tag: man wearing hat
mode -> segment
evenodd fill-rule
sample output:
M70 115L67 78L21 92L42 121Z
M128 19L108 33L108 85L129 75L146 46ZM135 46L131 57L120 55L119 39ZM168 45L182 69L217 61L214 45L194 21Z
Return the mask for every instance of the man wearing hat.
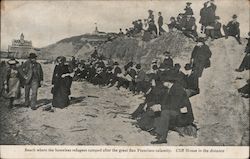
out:
M194 39L192 40L196 40L196 39L198 35L196 29L197 31L197 27L195 23L196 20L195 19L192 15L192 14L187 13L186 16L182 30L185 36L186 35L188 37Z
M160 69L164 69L167 70L173 68L173 60L170 53L171 52L165 51L163 55L164 55L164 59L162 63L160 65Z
M193 15L193 11L191 7L192 2L191 4L191 2L187 2L186 4L186 8L184 9L185 11L184 15Z
M234 19L230 21L227 25L223 25L223 28L225 35L226 40L229 37L227 36L231 36L235 37L239 44L241 44L240 35L240 27L239 29L240 24L237 20L237 15L234 14L232 17Z
M197 44L194 48L192 52L191 58L190 62L192 66L192 70L194 73L198 78L202 76L203 69L209 66L210 64L210 58L212 54L208 46L204 43L204 39L203 38L198 38L197 43Z
M153 110L160 111L160 117L154 120L157 120L154 131L157 135L157 140L150 143L154 144L158 144L167 143L167 137L169 129L177 126L180 127L186 126L192 124L194 120L193 114L190 101L189 100L183 86L178 82L174 79L168 78L170 79L166 79L163 83L164 86L168 88L168 93L162 94L163 98L160 104L161 105L160 109L155 109L153 105L151 108Z
M25 91L25 104L26 106L30 106L32 110L36 110L37 94L38 88L41 87L41 84L43 80L43 72L40 62L39 64L36 60L37 57L35 53L30 53L29 58L27 61L22 64L20 73L24 79ZM32 90L31 99L30 98L30 90Z

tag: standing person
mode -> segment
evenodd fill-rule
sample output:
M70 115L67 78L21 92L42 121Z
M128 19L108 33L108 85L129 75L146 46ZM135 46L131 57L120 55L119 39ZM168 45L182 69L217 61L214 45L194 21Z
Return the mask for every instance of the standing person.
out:
M200 11L200 19L199 23L201 24L201 33L204 33L205 31L205 29L207 25L207 14L208 16L207 11L207 6L208 2L206 2L205 1L204 6Z
M187 2L186 4L186 8L184 9L185 11L184 15L193 15L193 11L191 7L192 2L191 4L191 2Z
M9 66L9 68L7 70L7 75L6 79L4 83L5 83L5 88L7 88L7 96L10 100L9 106L10 110L13 106L13 104L14 100L20 98L21 94L21 77L17 66L19 62L12 58L7 62Z
M163 18L160 11L159 13L158 11L158 16L159 16L158 20L159 34L159 35L163 35L161 34L165 32L166 31L162 28L163 24Z
M228 36L232 36L235 37L235 38L239 44L241 44L240 35L240 27L239 29L240 24L237 20L237 15L234 14L232 17L234 19L230 21L227 25L223 25L223 29L225 34L225 37L227 40Z
M34 53L30 53L29 58L26 62L25 61L21 67L20 73L25 80L24 79L25 95L25 106L29 107L30 106L32 110L36 110L37 94L38 88L41 87L43 80L43 71L41 65L41 64L36 61L37 55ZM31 98L30 97L30 90L32 91Z
M149 15L148 18L148 22L152 21L154 24L154 18L153 11L152 10L148 10Z
M73 74L70 73L72 73L69 68L69 66L65 64L66 58L62 56L57 57L57 61L58 65L56 65L53 73L52 82L53 87L52 91L53 97L52 103L53 107L62 108L63 108L69 105L70 101L69 102L70 89L71 87Z
M191 63L193 70L192 70L195 76L200 77L202 76L203 69L209 67L210 63L210 58L212 54L209 48L209 46L204 43L204 39L203 38L199 38L197 42L197 44L194 48L192 52L191 59Z
M215 11L216 13L216 8L217 8L215 4L214 5L214 0L211 0L207 2L206 14L205 19L206 22L205 22L207 26L212 24L213 23L214 23L216 15Z

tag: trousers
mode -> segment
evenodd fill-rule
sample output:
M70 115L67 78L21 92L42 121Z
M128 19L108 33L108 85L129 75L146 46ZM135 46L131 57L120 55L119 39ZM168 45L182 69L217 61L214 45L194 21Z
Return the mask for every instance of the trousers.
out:
M37 81L31 81L30 84L26 84L25 87L25 105L30 105L31 109L32 108L36 107L37 98L37 94L39 86L39 82ZM30 90L32 91L31 96L30 98Z

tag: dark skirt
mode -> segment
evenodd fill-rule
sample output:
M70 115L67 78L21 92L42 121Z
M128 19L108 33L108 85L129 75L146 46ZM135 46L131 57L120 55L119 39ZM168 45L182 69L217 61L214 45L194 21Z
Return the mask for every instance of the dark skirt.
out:
M62 108L66 107L68 106L70 102L69 101L69 95L67 90L63 87L59 87L57 88L55 89L57 90L53 90L53 98L52 103L53 107Z

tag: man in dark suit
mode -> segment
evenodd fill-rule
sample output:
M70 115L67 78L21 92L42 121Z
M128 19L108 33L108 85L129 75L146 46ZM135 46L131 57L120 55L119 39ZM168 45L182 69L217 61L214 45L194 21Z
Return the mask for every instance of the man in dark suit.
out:
M29 58L27 61L22 64L20 72L21 76L24 78L25 90L25 105L28 106L30 105L31 109L34 110L36 109L37 95L38 88L41 87L41 84L43 80L43 72L40 62L39 64L36 60L37 57L35 53L30 53ZM31 99L30 98L30 90L32 90Z
M178 82L170 79L169 80L164 82L164 86L169 88L168 93L163 95L164 96L161 103L160 117L159 118L155 120L155 128L154 132L156 132L157 136L157 140L150 143L155 144L167 143L167 139L168 131L170 127L181 126L185 126L191 124L194 120L191 104L182 85ZM152 108L153 112L154 110L154 105Z
M158 20L159 34L159 35L163 35L161 34L165 32L166 31L162 28L163 24L163 18L160 11L159 13L158 11L158 16L159 16Z
M186 17L183 28L182 29L182 30L184 34L185 35L190 38L191 38L195 41L198 36L196 29L197 31L197 27L195 23L195 19L191 14L187 14L189 15L186 15Z
M234 19L227 24L228 25L223 25L223 28L225 35L226 40L229 37L227 36L231 36L235 37L238 43L241 44L240 35L240 27L239 29L240 24L237 20L237 15L234 14L232 17Z
M199 38L197 44L194 48L192 52L191 59L192 70L193 72L198 78L202 76L203 69L209 67L210 63L210 58L212 54L208 46L204 43L204 39L203 38Z

